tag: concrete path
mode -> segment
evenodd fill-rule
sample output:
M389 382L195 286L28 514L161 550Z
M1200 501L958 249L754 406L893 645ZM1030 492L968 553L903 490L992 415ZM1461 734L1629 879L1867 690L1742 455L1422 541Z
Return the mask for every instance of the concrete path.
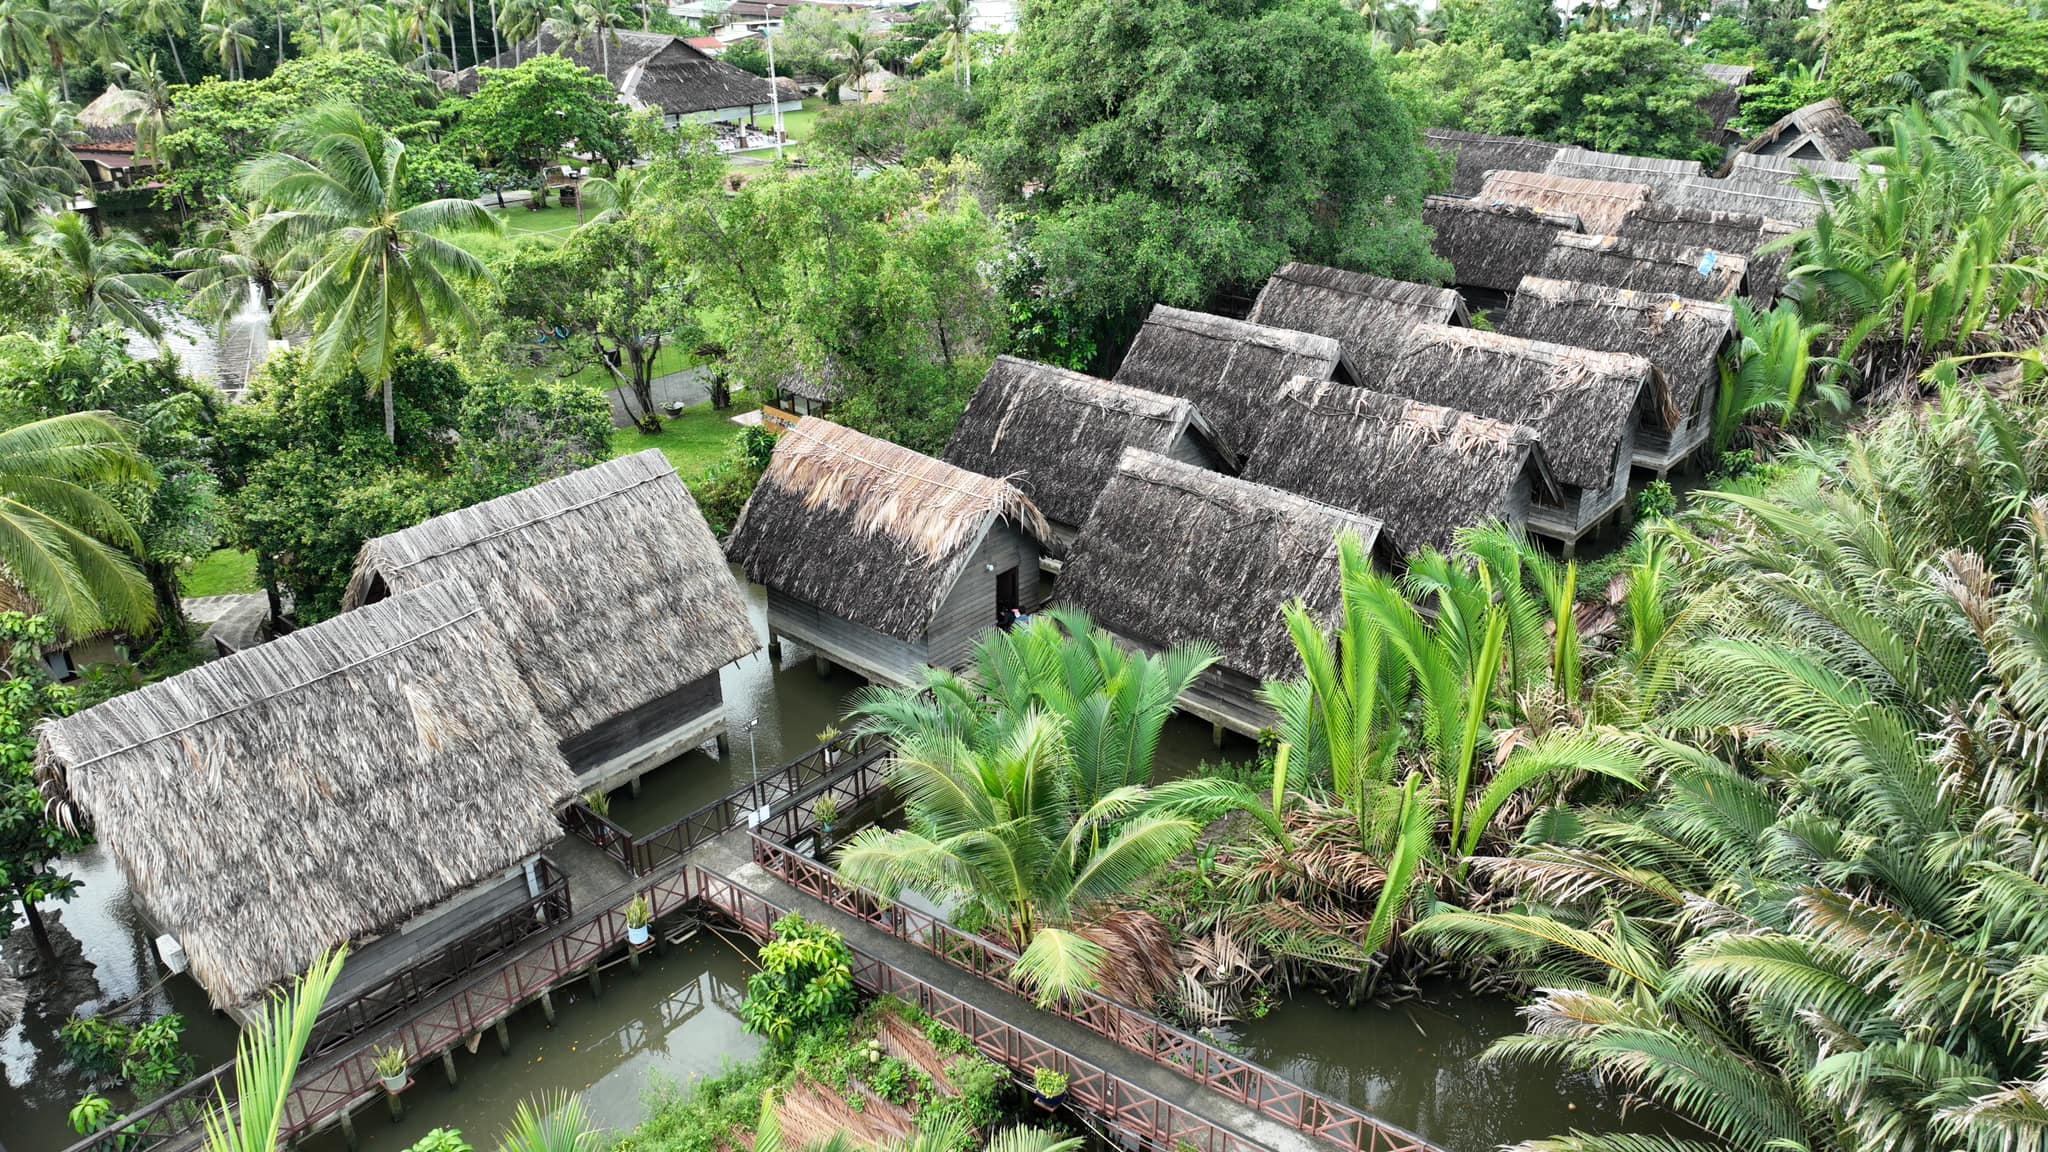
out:
M701 366L657 377L651 383L656 412L663 415L669 403L680 403L687 407L707 402L711 398L710 385L711 372ZM627 400L630 390L614 389L607 394L611 407L614 426L622 429L632 426Z

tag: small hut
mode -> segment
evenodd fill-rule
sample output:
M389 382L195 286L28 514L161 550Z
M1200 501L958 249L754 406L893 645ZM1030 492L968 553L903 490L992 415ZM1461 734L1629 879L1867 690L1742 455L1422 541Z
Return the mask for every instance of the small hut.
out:
M1236 471L1237 461L1190 401L1122 385L1047 365L1004 356L997 358L956 427L944 455L945 461L969 472L1007 478L1027 493L1044 515L1064 550L1110 479L1125 446L1143 448L1213 470Z
M1637 467L1653 470L1660 478L1699 447L1711 433L1719 384L1718 356L1734 330L1733 311L1728 305L1694 300L1667 293L1640 292L1591 284L1531 277L1523 282L1498 330L1506 334L1551 343L1641 356L1657 368L1664 395L1669 397L1675 420L1667 424L1661 405L1646 408L1634 438L1633 461Z
M728 556L767 589L771 650L785 637L811 648L824 670L833 660L875 681L903 686L920 681L926 666L959 667L968 662L976 637L1039 604L1040 557L1053 536L1038 508L1016 487L814 417L805 417L780 438L772 459L728 539Z
M1830 98L1794 110L1742 148L1742 152L1802 160L1853 161L1859 152L1874 146L1875 140L1838 100Z
M1384 560L1378 521L1267 486L1199 469L1135 447L1124 452L1114 476L1078 537L1060 581L1060 599L1086 610L1096 623L1136 648L1156 652L1189 643L1209 644L1221 658L1180 701L1182 709L1212 723L1219 744L1226 729L1253 737L1273 723L1270 711L1257 695L1263 681L1299 675L1300 665L1285 626L1282 607L1299 598L1318 619L1329 621L1340 605L1336 537L1352 530Z
M1642 157L1570 147L1560 150L1543 170L1548 175L1595 181L1645 185L1660 196L1686 179L1707 175L1697 161Z
M1469 198L1477 195L1491 171L1541 172L1564 145L1515 137L1439 129L1425 131L1425 145L1455 161L1455 171L1450 193L1454 197Z
M396 971L494 916L526 912L535 857L562 834L556 812L577 788L485 602L456 582L442 582L348 613L150 685L42 727L37 761L44 788L61 817L90 829L118 864L154 933L170 936L217 1008L238 1011L336 945L354 941L343 982L359 971Z
M1645 183L1587 179L1532 172L1498 171L1490 173L1475 199L1486 204L1510 204L1549 214L1574 216L1587 233L1610 234L1632 210L1652 198L1652 189Z
M1418 323L1468 324L1464 301L1454 290L1382 278L1316 265L1289 263L1276 272L1261 289L1249 317L1250 322L1326 336L1338 341L1363 384L1368 384L1397 350L1408 329Z
M610 788L726 732L719 669L759 649L743 593L683 480L659 450L650 449L438 517L364 544L342 605L347 611L445 579L474 589L502 630L519 672L585 790Z
M1607 235L1564 234L1557 235L1538 272L1541 277L1652 292L1663 292L1695 299L1715 301L1730 299L1742 289L1747 269L1746 254Z
M1259 437L1266 409L1282 384L1297 375L1356 383L1358 378L1340 343L1328 337L1159 305L1154 307L1114 375L1117 383L1189 400L1197 406L1229 449L1241 456Z
M1425 201L1424 219L1433 231L1432 248L1436 255L1453 265L1453 280L1461 290L1480 290L1502 294L1511 293L1524 276L1537 273L1557 233L1581 231L1576 216L1552 214L1510 205L1490 205L1474 200L1432 196Z
M113 85L76 113L76 125L83 139L68 146L95 191L110 192L145 185L156 170L156 160L138 150L138 122L148 109L148 100L141 92Z
M1390 548L1404 555L1424 547L1448 548L1457 529L1493 520L1523 526L1535 498L1555 506L1559 500L1534 429L1374 390L1297 379L1284 388L1271 416L1267 432L1243 473L1245 478L1382 521Z
M1654 367L1642 357L1542 342L1480 330L1423 324L1411 331L1386 390L1414 399L1528 426L1536 431L1560 493L1557 505L1534 501L1529 514L1529 531L1557 539L1568 551L1626 503L1635 430L1645 417L1645 406L1664 401L1654 395Z

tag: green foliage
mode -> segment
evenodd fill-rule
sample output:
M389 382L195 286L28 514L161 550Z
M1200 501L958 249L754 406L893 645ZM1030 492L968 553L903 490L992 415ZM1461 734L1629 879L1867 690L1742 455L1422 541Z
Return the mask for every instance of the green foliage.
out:
M0 247L0 331L17 331L38 329L57 316L60 293L57 269L25 248L9 245Z
M1428 43L1386 59L1388 86L1398 101L1409 110L1421 127L1481 131L1491 126L1480 105L1508 62L1498 45L1461 42ZM1451 167L1439 163L1440 177L1432 187L1448 188Z
M475 95L462 106L459 122L449 144L470 156L477 167L507 174L530 186L538 184L543 169L573 151L595 156L611 167L621 166L632 155L626 113L609 81L562 56L546 53L533 56L513 68L490 70Z
M1667 518L1675 512L1677 507L1677 498L1668 480L1658 479L1643 486L1635 495L1634 509L1636 518L1643 521Z
M139 1101L146 1102L183 1083L196 1065L192 1056L182 1050L181 1039L185 1021L181 1015L170 1014L137 1024L105 1017L75 1017L61 1026L60 1037L67 1055L99 1083L116 1083L133 1089Z
M472 1152L472 1148L464 1138L459 1129L436 1127L411 1145L408 1152Z
M1781 427L1788 426L1799 413L1810 391L1839 412L1848 408L1848 391L1837 381L1846 364L1838 358L1815 355L1814 344L1829 331L1827 324L1807 322L1796 302L1782 301L1767 312L1758 313L1746 299L1733 301L1739 338L1722 367L1714 425L1714 444L1724 450L1741 430L1759 418L1776 418Z
M1536 49L1557 39L1561 30L1561 22L1555 5L1548 0L1444 0L1433 23L1441 29L1442 42L1498 47L1508 59L1525 60Z
M1759 82L1743 87L1739 113L1729 126L1745 136L1754 136L1769 129L1785 116L1798 109L1827 98L1831 91L1811 69L1796 62L1770 71Z
M748 38L729 45L720 59L724 62L757 77L766 78L769 71L769 60L765 41L758 38Z
M1702 142L1711 123L1696 102L1713 92L1716 83L1700 73L1697 59L1667 35L1634 31L1581 32L1555 45L1537 49L1527 60L1508 64L1492 77L1491 88L1480 101L1480 114L1494 131L1578 145L1596 150L1656 157L1699 158L1704 148L1718 162L1720 152Z
M1867 116L1942 83L1953 51L1972 52L1974 71L1995 87L2012 92L2048 90L2048 22L2037 9L2009 0L1840 0L1829 5L1821 19L1828 56L1829 85L1855 115Z
M1047 1098L1056 1098L1064 1095L1069 1088L1069 1079L1066 1074L1051 1068L1040 1067L1033 1070L1033 1089L1040 1095Z
M958 1103L963 1117L971 1127L984 1128L1000 1116L1000 1097L1009 1084L1009 1075L1004 1068L976 1052L953 1060L946 1065L947 1078L959 1092Z
M1710 19L1695 33L1690 46L1711 62L1738 64L1755 62L1759 52L1757 41L1748 26L1738 14L1723 11Z
M918 1075L904 1060L891 1056L886 1056L873 1064L864 1074L865 1083L882 1099L895 1104L904 1105L909 1103L917 1086Z
M984 82L978 94L969 91L950 76L937 74L898 85L884 103L846 104L826 109L818 118L810 138L810 147L862 163L880 166L899 164L913 167L951 159L967 148L976 122L985 113L990 87Z
M47 619L0 611L0 645L5 645L5 678L0 680L0 890L21 907L24 919L46 959L54 959L36 906L46 900L68 901L77 891L77 880L53 867L64 855L84 848L89 840L65 828L48 809L35 778L35 726L44 719L69 715L75 706L72 690L51 682L40 663L41 653L55 644L56 632ZM15 915L0 916L0 940L18 925Z
M759 954L760 969L749 978L747 994L741 1009L745 1029L767 1037L777 1045L788 1045L797 1034L852 1015L857 997L851 970L852 956L840 934L792 913L774 925L775 939L762 947Z
M401 185L400 198L410 204L445 198L476 199L484 190L483 174L451 143L431 143L419 146L410 152Z

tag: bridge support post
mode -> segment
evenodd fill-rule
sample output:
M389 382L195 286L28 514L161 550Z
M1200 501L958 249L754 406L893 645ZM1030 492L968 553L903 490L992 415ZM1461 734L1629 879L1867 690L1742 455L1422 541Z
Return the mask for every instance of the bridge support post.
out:
M352 1152L358 1148L358 1139L349 1109L345 1108L339 1113L338 1122L347 1148Z
M719 758L723 760L730 756L731 749L729 736L721 730L715 737L715 745Z
M450 1087L457 1087L459 1082L458 1071L452 1046L441 1053L441 1061L446 1078Z
M494 1027L495 1034L502 1054L509 1055L511 1047L509 1024L507 1020L499 1020Z
M781 637L777 634L771 631L767 646L768 654L771 660L779 664L783 654L783 647Z
M538 998L546 1024L551 1028L555 1025L556 1010L552 1001L551 990L543 989Z
M629 968L635 975L639 974L641 967L641 949L628 945L627 956Z
M587 970L589 986L593 999L600 999L603 994L603 982L601 970L597 963L593 963Z
M641 795L643 775L634 775L629 782L629 796L636 798Z

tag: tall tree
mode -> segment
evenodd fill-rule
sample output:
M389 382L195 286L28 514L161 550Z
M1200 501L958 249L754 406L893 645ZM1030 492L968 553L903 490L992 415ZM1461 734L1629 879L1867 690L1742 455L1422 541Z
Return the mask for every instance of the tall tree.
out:
M879 44L863 29L845 29L834 56L842 71L827 81L828 87L835 95L847 91L852 91L854 103L865 103L868 97L867 83L870 76L877 68L876 55Z
M79 334L111 322L153 337L161 334L161 324L147 307L149 294L170 294L173 285L163 276L147 271L154 260L146 248L131 234L119 229L110 229L104 238L95 236L91 223L80 213L68 211L54 215L30 237L32 242L47 255L57 273L61 293L60 310L74 319Z
M81 183L85 173L70 147L88 139L77 119L77 108L59 98L43 77L32 77L18 83L0 102L0 229L10 236L21 237L34 228L43 210L63 203L63 194Z
M6 72L10 88L15 82L29 79L34 63L43 55L43 32L50 19L49 13L38 0L0 0L0 69Z
M136 526L104 493L119 485L153 481L153 472L137 452L134 432L125 422L101 412L82 412L28 422L0 432L0 562L10 578L67 636L88 636L107 628L144 629L156 616L149 585L130 558L140 544Z

